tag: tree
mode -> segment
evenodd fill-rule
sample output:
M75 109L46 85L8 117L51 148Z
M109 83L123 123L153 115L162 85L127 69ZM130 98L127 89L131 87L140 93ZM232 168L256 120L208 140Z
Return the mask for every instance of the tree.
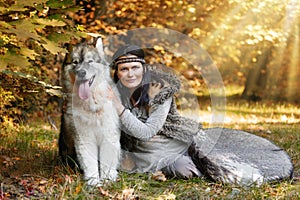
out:
M82 33L76 29L73 23L68 17L68 12L79 10L71 0L66 1L44 0L9 0L0 2L0 45L0 81L1 83L0 90L2 98L1 101L0 121L8 120L9 117L15 120L22 120L26 114L39 109L40 103L49 99L45 97L46 93L53 95L59 95L59 89L57 80L59 69L58 64L55 64L61 53L67 53L63 43L71 41L74 38L82 36Z
M114 27L118 30L123 31L143 27L161 27L173 29L183 33L198 41L209 53L215 62L219 67L226 85L231 84L244 85L243 98L250 99L255 95L259 99L288 100L290 101L299 99L300 93L296 86L300 83L296 77L299 77L299 29L300 3L296 1L283 0L279 1L265 0L266 1L253 0L247 1L237 0L225 1L221 0L193 1L189 1L185 0L181 1L170 0L166 1L139 1L126 0L107 3L107 11L106 15L102 16L105 26ZM183 66L177 64L176 60L172 60L174 66ZM158 55L164 56L161 50ZM196 79L201 79L196 72L197 76ZM178 68L182 71L187 70Z

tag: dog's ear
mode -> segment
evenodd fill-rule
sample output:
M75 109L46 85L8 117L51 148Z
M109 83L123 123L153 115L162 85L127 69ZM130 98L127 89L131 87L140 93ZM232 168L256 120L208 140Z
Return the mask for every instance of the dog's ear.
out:
M99 54L101 59L104 60L105 60L105 56L103 46L102 38L100 37L98 37L96 43L96 48Z

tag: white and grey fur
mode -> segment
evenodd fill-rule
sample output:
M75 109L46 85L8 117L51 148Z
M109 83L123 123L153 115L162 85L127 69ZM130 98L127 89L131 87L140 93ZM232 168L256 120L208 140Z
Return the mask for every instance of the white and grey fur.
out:
M108 98L108 88L110 87L114 90L115 94L119 94L110 76L109 66L105 60L103 49L102 40L98 38L96 47L81 43L73 49L72 58L73 67L76 77L74 85L72 108L74 123L76 128L76 132L74 142L77 156L80 167L83 170L84 178L89 185L96 186L102 185L105 180L116 181L118 173L117 169L119 165L120 157L120 140L119 117L111 99ZM84 92L80 91L79 87L84 87Z

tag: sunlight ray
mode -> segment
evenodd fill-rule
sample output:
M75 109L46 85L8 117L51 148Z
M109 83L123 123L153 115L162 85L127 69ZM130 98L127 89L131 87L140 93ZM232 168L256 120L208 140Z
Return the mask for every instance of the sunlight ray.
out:
M300 4L298 0L284 0L280 2L269 1L259 2L261 1L241 2L235 6L232 2L232 9L226 12L226 16L219 22L216 29L211 32L212 38L218 38L214 40L206 40L203 44L208 48L212 45L217 43L221 50L220 52L225 56L227 52L231 52L230 56L235 63L239 64L248 63L249 67L255 58L255 63L251 66L254 67L259 66L261 61L252 56L258 56L261 57L259 53L267 49L272 49L271 62L267 68L268 77L266 87L269 96L280 97L287 97L287 100L295 100L299 94L297 92L297 77L299 74L299 28L297 23L299 23ZM254 52L248 54L240 55L239 50L225 49L223 48L233 48L237 45L231 43L234 36L234 41L241 41L244 46L245 36L249 38L248 52ZM272 17L265 16L266 9L271 9L272 12L279 12L279 14ZM269 33L273 37L272 47L265 33ZM249 28L249 33L254 35L247 36L247 33L243 33L243 31L247 31ZM282 89L278 89L278 86L283 84L286 86ZM287 55L288 52L292 52L291 55ZM266 32L267 29L271 29L271 31ZM238 19L233 16L239 16L239 19ZM225 29L231 29L231 32ZM265 13L261 11L265 9ZM269 23L269 27L265 26ZM256 50L257 55L254 54Z
M287 5L286 10L286 14L285 21L283 25L283 31L285 31L286 35L286 47L287 49L288 41L290 40L292 51L291 49L292 54L290 57L289 64L289 68L287 78L287 90L286 95L289 101L290 100L295 100L296 96L297 82L297 78L298 74L297 73L299 69L299 28L297 24L300 19L299 16L300 18L299 12L300 4L298 0L291 0ZM284 49L280 50L283 51Z
M297 89L298 89L297 85L298 75L300 70L299 69L299 60L300 62L299 53L300 49L299 48L299 29L297 25L295 28L294 34L295 36L294 41L292 47L292 54L290 59L291 59L289 67L288 81L287 94L288 100L292 101L295 100L296 100L298 94L297 93Z
M234 7L219 24L216 25L217 28L213 31L211 33L212 38L220 38L217 36L220 36L224 35L225 31L226 32L228 31L224 30L224 24L231 24L234 20L234 16L236 16L238 12L239 13L242 8L242 5L240 4L237 5L239 6ZM207 50L214 42L215 44L215 41L211 39L207 39L209 40L204 40L203 43L204 46Z

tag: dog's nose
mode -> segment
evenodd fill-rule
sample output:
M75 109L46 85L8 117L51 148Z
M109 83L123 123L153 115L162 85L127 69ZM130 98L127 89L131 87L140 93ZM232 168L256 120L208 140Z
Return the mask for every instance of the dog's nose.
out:
M77 71L77 73L78 77L83 78L85 77L86 73L86 71L84 70L81 70Z

